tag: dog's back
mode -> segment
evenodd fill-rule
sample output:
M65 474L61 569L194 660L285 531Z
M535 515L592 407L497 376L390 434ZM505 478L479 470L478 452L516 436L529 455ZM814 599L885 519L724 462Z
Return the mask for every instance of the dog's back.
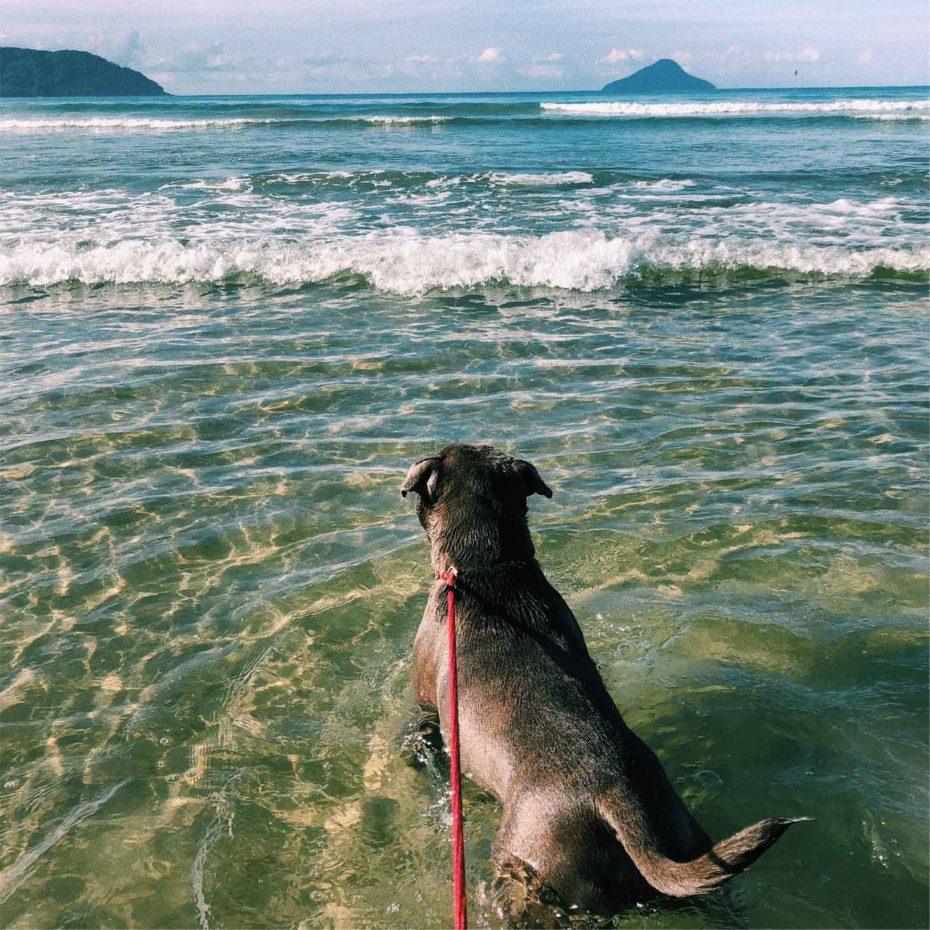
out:
M534 492L552 496L533 466L484 447L453 446L412 467L402 490L418 493L418 514L431 541L434 569L456 566L461 753L464 771L503 804L504 812L495 854L503 874L528 869L541 890L553 890L564 905L604 911L632 903L652 890L675 896L699 894L719 886L759 857L793 821L781 819L763 821L714 846L675 792L656 756L624 723L590 657L574 615L540 570L526 524L526 497ZM437 708L443 730L447 720L445 603L439 585L432 592L414 647L414 678L419 703Z

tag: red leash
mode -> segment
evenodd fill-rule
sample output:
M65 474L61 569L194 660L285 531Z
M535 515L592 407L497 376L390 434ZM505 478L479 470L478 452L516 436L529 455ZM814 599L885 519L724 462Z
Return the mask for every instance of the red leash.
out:
M467 925L464 860L464 841L458 723L458 706L454 592L457 570L453 568L437 576L447 584L449 673L450 730L449 737L453 844L453 894L455 930L466 930Z

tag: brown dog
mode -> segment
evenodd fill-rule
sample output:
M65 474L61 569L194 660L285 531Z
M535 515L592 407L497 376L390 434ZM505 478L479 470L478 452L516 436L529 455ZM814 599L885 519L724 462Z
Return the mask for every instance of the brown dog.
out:
M573 614L538 566L527 524L527 496L552 494L532 465L485 446L453 445L411 466L400 493L417 493L417 514L431 544L434 572L457 568L456 599L462 770L504 806L495 853L501 906L521 910L533 900L557 900L562 906L602 912L623 908L656 892L679 897L705 893L742 871L775 842L794 819L765 819L714 845L679 798L656 756L625 724L602 682ZM448 732L448 662L444 584L435 584L414 642L414 681L417 702Z

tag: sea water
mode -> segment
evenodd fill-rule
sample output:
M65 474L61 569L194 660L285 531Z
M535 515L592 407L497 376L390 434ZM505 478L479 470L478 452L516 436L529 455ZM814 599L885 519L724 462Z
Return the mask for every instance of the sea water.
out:
M928 920L927 804L928 100L925 88L721 92L711 97L622 100L582 94L365 97L241 97L2 101L0 118L0 925L15 927L442 927L450 924L450 840L445 779L409 766L401 745L412 711L409 653L430 580L426 541L399 487L408 464L453 440L488 441L535 462L555 497L530 501L540 563L575 611L610 691L709 833L719 838L763 816L810 815L725 893L702 902L652 902L614 919L617 927L926 927ZM474 924L495 922L473 893L489 877L498 806L471 786L466 790L468 875Z

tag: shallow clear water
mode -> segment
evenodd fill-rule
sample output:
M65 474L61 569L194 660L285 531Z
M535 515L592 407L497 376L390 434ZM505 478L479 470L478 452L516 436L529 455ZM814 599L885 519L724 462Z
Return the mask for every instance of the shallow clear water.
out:
M653 904L616 918L617 926L916 927L927 926L927 297L925 91L857 91L720 94L693 113L591 111L595 96L431 98L180 98L163 101L13 101L0 104L0 606L0 923L6 926L255 927L442 927L450 923L448 827L443 779L409 768L399 747L411 714L409 653L430 578L422 533L398 489L408 463L453 439L491 441L534 461L556 496L530 505L540 561L575 611L615 699L710 833L719 837L764 815L810 815L723 896L695 905ZM468 788L469 886L486 880L498 814L495 803ZM430 118L425 122L365 122L356 118Z

